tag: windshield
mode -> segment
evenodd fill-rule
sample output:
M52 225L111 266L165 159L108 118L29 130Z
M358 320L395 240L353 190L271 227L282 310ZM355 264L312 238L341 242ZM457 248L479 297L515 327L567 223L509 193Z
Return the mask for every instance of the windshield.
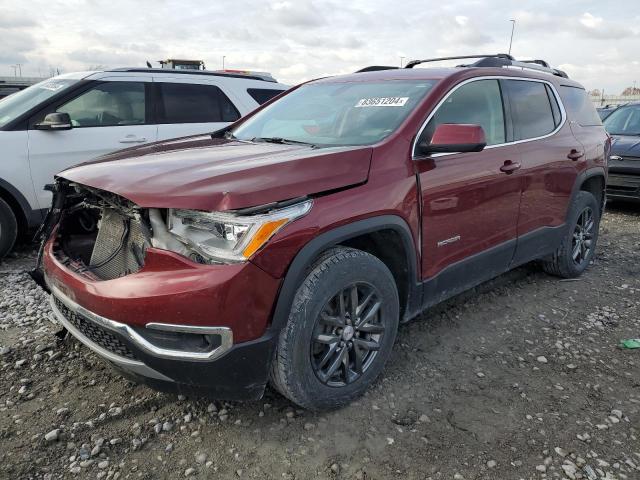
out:
M383 140L396 129L435 84L432 80L393 81L369 83L315 83L302 86L256 114L230 133L242 140L306 143L318 146L367 145Z
M76 83L80 80L74 79L49 79L8 96L0 104L0 129L16 118L49 98Z
M620 107L613 111L603 122L606 129L611 135L640 135L640 105L634 105L632 106Z

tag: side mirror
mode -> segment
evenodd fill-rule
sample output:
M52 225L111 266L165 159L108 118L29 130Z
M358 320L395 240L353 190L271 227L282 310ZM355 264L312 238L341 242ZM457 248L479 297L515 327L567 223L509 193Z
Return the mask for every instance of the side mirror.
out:
M72 128L72 123L70 117L68 113L64 113L54 112L46 115L43 121L39 123L34 125L34 128L38 130L68 130Z
M430 143L422 142L418 145L419 151L424 154L437 153L446 153L477 152L482 151L486 145L486 140L484 130L480 125L472 124L441 124L436 127Z

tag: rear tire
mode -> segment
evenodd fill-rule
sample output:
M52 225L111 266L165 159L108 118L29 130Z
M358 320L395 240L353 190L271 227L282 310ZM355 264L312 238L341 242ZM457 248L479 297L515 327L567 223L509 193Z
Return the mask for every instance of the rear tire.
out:
M575 198L568 216L567 232L557 250L549 259L543 260L543 268L547 273L564 278L574 278L580 276L588 266L593 257L598 239L600 216L600 206L592 193L585 191L579 191Z
M17 220L11 208L4 200L0 198L0 259L5 257L10 252L16 241L18 230Z
M295 296L287 323L280 334L271 369L270 380L273 387L286 397L303 408L317 410L337 408L347 404L364 393L380 374L392 351L399 323L399 304L397 288L393 276L385 264L373 255L352 248L336 247L322 254L313 266Z

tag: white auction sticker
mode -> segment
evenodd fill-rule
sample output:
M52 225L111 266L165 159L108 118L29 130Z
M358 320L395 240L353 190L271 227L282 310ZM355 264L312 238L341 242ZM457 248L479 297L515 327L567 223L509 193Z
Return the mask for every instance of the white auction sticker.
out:
M371 98L366 98L360 99L356 105L355 104L355 108L370 107L400 107L404 106L409 99L409 97L373 97Z

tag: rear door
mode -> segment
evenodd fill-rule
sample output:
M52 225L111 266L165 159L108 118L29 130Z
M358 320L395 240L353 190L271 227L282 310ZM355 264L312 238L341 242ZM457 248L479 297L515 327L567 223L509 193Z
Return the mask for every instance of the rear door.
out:
M179 82L175 79L164 77L155 77L154 82L156 94L156 113L158 121L158 140L211 132L218 130L240 118L239 110L219 86L209 83L199 83L195 80L185 79Z
M442 123L465 124L477 124L483 127L488 146L479 153L440 154L415 159L422 195L422 222L423 278L432 280L426 294L430 302L437 301L444 292L460 291L468 286L506 271L514 253L516 242L516 229L521 189L521 176L517 168L519 161L517 148L509 143L508 124L500 85L498 79L475 79L454 89L439 106L419 136L418 141L429 141L437 125Z
M561 97L569 118L569 124L572 132L582 147L584 155L579 157L574 157L574 161L577 162L577 166L582 167L595 163L604 166L606 162L604 157L605 149L605 144L607 137L601 120L588 94L584 88L561 85L559 91Z
M29 122L30 126L28 133L29 159L34 187L40 208L49 208L51 200L51 193L43 190L45 185L52 183L55 174L71 166L91 160L101 155L117 150L154 141L156 140L156 126L152 124L149 106L149 93L150 77L115 76L103 78L81 91L51 106L35 115ZM69 114L74 128L69 130L55 131L34 130L32 126L42 120L46 114L51 112L65 112Z
M560 239L567 212L567 208L580 166L583 161L583 147L574 136L568 123L566 114L553 84L541 80L527 79L500 80L510 101L514 130L514 138L519 149L522 167L523 187L518 224L518 246L514 261L516 265L549 253L555 249Z

